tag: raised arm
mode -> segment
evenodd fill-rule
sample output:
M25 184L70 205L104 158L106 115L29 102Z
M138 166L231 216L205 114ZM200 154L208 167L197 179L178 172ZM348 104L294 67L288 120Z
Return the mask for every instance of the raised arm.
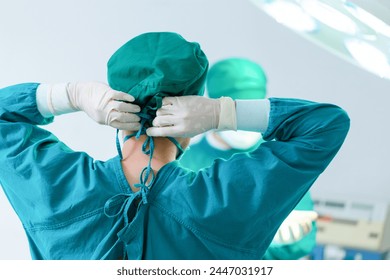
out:
M226 248L234 248L246 255L236 258L261 258L271 242L278 228L335 156L343 143L349 129L349 118L345 111L334 105L295 99L272 98L268 100L248 101L235 100L235 106L229 106L229 113L221 113L225 107L214 100L209 102L204 96L180 101L180 107L175 100L170 100L164 109L157 116L154 123L159 126L149 132L161 135L172 133L176 136L196 135L202 126L211 129L219 129L217 124L225 121L220 117L226 114L233 114L236 118L237 129L246 129L262 132L265 141L252 153L236 154L228 160L216 160L213 165L192 176L193 180L188 188L180 192L177 188L173 190L176 201L186 201L179 208L182 212L191 213L191 217L184 216L179 212L173 214L188 222L190 226L202 232L206 232L210 239L217 240ZM199 116L203 115L202 110L215 112L216 117L204 126L202 122L206 122L209 117L199 121ZM196 118L192 118L193 107L197 108ZM235 123L230 121L223 126L234 128L230 124ZM203 106L196 107L201 102ZM185 127L182 133L180 127Z
M130 95L112 90L106 85L99 83L72 83L49 85L41 85L37 83L30 83L11 86L0 90L0 182L13 207L26 227L42 222L56 211L56 207L62 203L69 203L69 207L64 209L76 209L77 201L83 197L74 195L77 188L85 188L84 184L77 181L78 175L83 175L87 183L93 184L95 174L95 161L85 153L73 151L50 132L45 130L38 126L47 124L53 121L55 115L73 112L82 110L97 122L104 124L109 124L115 127L132 129L139 127L139 118L132 113L138 111L139 107L130 103L134 99ZM66 196L73 196L73 200L66 200ZM36 211L41 212L37 216Z

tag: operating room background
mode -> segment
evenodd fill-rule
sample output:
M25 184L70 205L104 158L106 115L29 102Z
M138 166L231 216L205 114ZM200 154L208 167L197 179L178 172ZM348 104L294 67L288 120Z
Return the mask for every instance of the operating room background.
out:
M171 31L179 33L189 41L199 42L211 63L227 57L245 57L260 63L268 75L268 95L275 97L291 97L338 104L348 112L351 119L351 129L344 145L329 167L314 184L312 191L314 197L335 196L390 203L390 173L388 169L390 131L387 124L390 119L390 81L378 77L333 55L309 42L272 19L248 1L238 0L119 0L109 1L75 0L61 1L39 0L18 0L10 1L0 0L0 87L23 82L35 82L50 83L72 81L106 81L106 63L112 53L125 42L141 33L153 31ZM96 124L82 112L57 117L54 123L46 127L72 148L85 151L98 160L105 160L116 155L114 129ZM0 195L0 259L30 259L28 244L22 226L2 191Z

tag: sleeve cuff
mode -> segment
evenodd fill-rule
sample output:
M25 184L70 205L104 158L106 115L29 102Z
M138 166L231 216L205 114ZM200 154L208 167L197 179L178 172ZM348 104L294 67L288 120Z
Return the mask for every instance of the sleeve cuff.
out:
M267 130L269 121L270 107L270 103L269 99L261 99L259 100L236 100L237 125L237 130L253 131L263 133Z
M39 85L36 96L37 106L40 113L45 117L50 117L54 116L73 112L77 111L71 104L68 97L67 90L67 83L61 83L59 84L43 84Z

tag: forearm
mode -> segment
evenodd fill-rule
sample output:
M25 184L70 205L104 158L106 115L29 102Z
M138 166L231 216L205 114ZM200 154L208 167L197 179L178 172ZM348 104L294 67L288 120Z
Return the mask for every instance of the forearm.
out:
M306 100L283 98L270 98L270 112L268 128L263 134L264 140L276 140L285 142L293 140L295 145L301 144L301 146L307 146L321 148L329 148L334 147L339 148L343 142L349 129L350 120L346 112L336 105L324 103L318 103Z
M304 100L279 98L270 98L270 110L268 126L267 130L263 134L263 139L269 142L260 145L272 150L274 156L291 167L304 170L308 173L312 172L318 176L327 166L339 150L345 139L349 129L350 121L346 112L337 106L332 104L318 103Z
M290 137L300 137L306 134L314 127L320 127L333 130L332 125L339 120L344 123L340 129L345 131L340 133L341 144L349 127L349 120L345 112L336 106L329 104L321 104L304 100L275 98L260 100L240 100L234 101L230 98L224 97L217 99L213 99L197 96L184 96L182 97L167 97L163 99L162 107L158 109L156 118L153 121L153 127L147 129L147 134L150 136L162 137L166 136L177 137L191 137L209 130L245 130L261 132L266 140L281 139L288 141ZM296 126L297 123L303 124L303 127ZM291 135L292 129L294 129L294 133ZM320 113L314 112L319 109ZM320 114L326 111L325 115Z

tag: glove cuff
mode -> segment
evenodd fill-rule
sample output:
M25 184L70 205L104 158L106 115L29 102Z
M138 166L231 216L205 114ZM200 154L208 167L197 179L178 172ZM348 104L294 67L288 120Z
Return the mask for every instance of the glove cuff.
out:
M232 98L228 97L222 97L219 99L220 107L219 121L218 123L217 130L232 130L236 131L237 130L237 126L236 109L235 103Z
M54 116L73 112L78 111L71 103L68 96L68 90L67 92L68 83L60 83L58 84L42 84L38 87L37 94L37 104L38 108L42 115L47 117L50 116Z

